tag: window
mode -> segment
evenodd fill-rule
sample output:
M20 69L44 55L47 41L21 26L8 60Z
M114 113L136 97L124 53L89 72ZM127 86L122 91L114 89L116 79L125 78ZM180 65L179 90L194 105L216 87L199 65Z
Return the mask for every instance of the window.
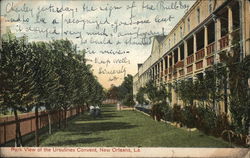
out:
M190 30L190 18L187 19L187 26L188 24L187 28L188 26L188 33Z
M180 38L184 37L183 36L183 32L181 31L183 31L181 26L180 29Z
M197 20L199 24L200 22L200 8L197 8Z
M212 0L209 0L209 2L208 9L210 10L208 10L210 14L212 13L213 9L213 5Z
M174 32L174 45L176 42L176 34Z

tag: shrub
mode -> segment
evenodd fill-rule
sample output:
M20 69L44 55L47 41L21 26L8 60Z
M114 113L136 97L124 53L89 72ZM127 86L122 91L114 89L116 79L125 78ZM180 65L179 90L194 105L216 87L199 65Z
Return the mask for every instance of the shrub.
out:
M151 111L151 115L153 118L153 120L156 116L156 120L159 121L163 118L164 114L163 113L162 106L163 108L163 103L156 103L154 104L153 105Z
M204 132L206 134L211 134L212 132L212 130L216 128L216 115L214 111L211 107L207 106L205 107L197 107L197 118L198 118L196 122L196 127L200 130Z
M216 126L213 131L213 135L217 137L221 136L223 131L225 130L229 130L231 129L230 126L228 119L228 116L225 114L219 114L216 118ZM224 139L226 138L224 137L223 137Z
M163 114L163 118L164 120L172 122L173 120L173 109L168 105L164 105L166 106L163 106L162 110Z
M127 94L122 102L122 104L126 105L127 106L131 107L135 105L135 103L133 99L133 94Z
M181 123L183 119L182 116L181 110L181 106L176 104L175 104L173 108L173 121L179 123Z
M195 123L197 119L197 111L196 107L192 105L193 106L186 106L181 110L182 112L182 118L181 122L187 126L188 128L192 128L195 127Z

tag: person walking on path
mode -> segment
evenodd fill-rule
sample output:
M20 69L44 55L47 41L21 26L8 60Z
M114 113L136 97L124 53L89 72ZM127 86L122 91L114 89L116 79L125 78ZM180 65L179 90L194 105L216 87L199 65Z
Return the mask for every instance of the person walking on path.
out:
M100 107L97 105L95 108L95 114L96 116L100 116Z
M95 108L92 104L90 107L90 115L94 117L95 117Z

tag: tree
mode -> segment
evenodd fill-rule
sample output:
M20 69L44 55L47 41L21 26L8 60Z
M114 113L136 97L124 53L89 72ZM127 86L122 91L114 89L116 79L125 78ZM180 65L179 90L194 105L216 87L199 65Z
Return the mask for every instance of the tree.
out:
M138 102L138 103L143 105L143 104L147 103L147 101L144 96L146 92L144 91L146 91L145 87L140 87L137 94L136 95L136 99Z
M108 98L115 99L117 99L121 101L124 105L129 106L134 106L135 104L134 100L133 99L133 76L129 74L123 78L125 79L124 80L120 86L114 86L114 85L109 89L107 94Z
M37 99L37 103L35 106L36 125L35 138L36 142L36 146L39 146L39 136L38 115L38 109L41 107L45 107L48 112L49 130L49 134L51 134L51 114L52 110L56 109L58 105L56 104L57 100L57 97L58 93L56 93L60 85L59 84L59 77L55 72L55 68L52 63L55 61L55 57L53 53L52 52L52 48L50 44L49 43L41 42L34 42L31 44L31 48L33 51L32 53L34 57L33 63L34 79L35 83L36 81L36 85L35 89L38 96Z
M166 110L168 110L169 104L170 103L166 101L169 100L170 100L171 94L167 91L166 86L165 84L161 84L157 87L154 82L150 81L148 81L148 83L146 85L146 90L145 90L147 95L149 99L152 103L151 114L153 118L159 121L160 121L161 118L163 118L165 112L166 115Z
M178 94L178 95L184 103L186 105L193 105L193 102L195 98L195 94L194 83L192 79L186 79L175 83L173 87Z
M1 84L0 88L1 100L1 106L6 106L14 111L16 126L16 132L15 142L16 146L22 146L22 138L20 128L20 124L18 116L17 111L25 111L36 104L37 96L34 92L34 87L35 89L36 84L33 79L34 75L32 68L33 57L31 53L31 50L26 42L25 38L17 39L9 33L6 38L2 39L3 48L1 51L1 57L0 78Z
M230 35L232 35L232 46L229 51L224 51L220 53L220 58L226 70L227 76L227 80L228 86L226 87L230 89L230 94L226 94L228 95L225 97L229 96L230 110L233 119L232 119L234 127L236 131L236 132L241 133L247 135L248 133L250 122L250 116L249 118L250 109L249 104L250 106L249 96L250 98L250 92L249 94L250 89L248 83L248 81L250 77L250 55L246 56L242 61L240 54L241 52L241 48L239 36L238 37L237 32L234 32Z

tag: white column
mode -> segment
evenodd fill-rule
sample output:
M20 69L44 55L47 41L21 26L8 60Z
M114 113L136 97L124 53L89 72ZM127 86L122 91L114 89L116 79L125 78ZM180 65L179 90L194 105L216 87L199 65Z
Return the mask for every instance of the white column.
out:
M170 58L168 54L167 57L167 66L169 69L170 65L169 58Z
M165 75L165 58L163 56L162 61L163 59L162 65L163 63L163 78Z
M207 49L206 48L208 44L208 30L206 24L204 27L204 46L205 56L207 56Z
M174 52L172 52L172 68L174 66L175 62L174 62ZM173 69L172 70L173 70ZM172 71L173 72L173 71Z
M181 52L180 51L180 47L178 47L178 61L180 61Z
M197 47L196 43L197 45L196 40L196 34L193 34L193 49L194 61L196 61L196 55L195 54L197 50Z
M203 60L203 68L206 67L207 63L206 56L207 56L207 52L208 38L208 29L206 25L204 27L204 50L205 58Z
M188 49L187 42L185 39L184 44L184 72L186 75L186 67L187 63Z
M232 41L232 37L231 33L233 32L233 19L232 10L231 6L228 6L228 29L229 37L228 35L229 39L229 46L230 46Z
M217 41L216 46L216 51L219 51L220 49L220 44L219 40L221 39L221 23L220 18L217 18L215 24L216 39L216 43ZM219 55L218 57L217 52L214 60L214 61L216 64L219 60Z
M180 51L180 47L178 47L178 61L177 62L181 61L180 60L180 53L181 55ZM177 69L177 79L179 77L179 73Z

